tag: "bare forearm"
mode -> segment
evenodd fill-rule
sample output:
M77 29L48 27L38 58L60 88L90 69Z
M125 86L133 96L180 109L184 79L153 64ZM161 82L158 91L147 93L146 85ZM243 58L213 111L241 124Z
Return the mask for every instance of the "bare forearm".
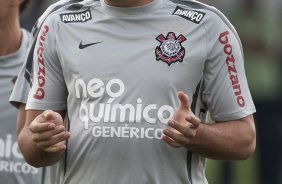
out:
M256 136L255 129L252 117L248 117L241 120L237 120L233 121L225 122L210 124L201 124L197 132L196 136L191 143L192 144L187 145L187 148L192 151L199 154L212 159L225 160L242 160L248 158L254 151L256 144Z

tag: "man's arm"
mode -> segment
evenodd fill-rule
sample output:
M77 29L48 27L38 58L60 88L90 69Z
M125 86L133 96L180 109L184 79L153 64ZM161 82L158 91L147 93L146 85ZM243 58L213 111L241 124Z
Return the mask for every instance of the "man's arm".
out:
M25 125L26 115L25 106L27 106L23 103L19 103L18 109L19 111L18 110L17 123L17 135L19 136L20 133Z
M28 110L26 113L26 121L24 127L22 121L18 121L19 134L18 139L19 146L24 156L26 161L33 166L38 167L51 165L55 163L60 160L66 148L65 142L70 136L69 132L65 132L65 127L63 123L63 118L64 112L57 113L53 111L43 111Z
M179 97L181 104L179 108L176 111L172 120L169 121L169 127L164 130L164 134L163 139L166 143L174 147L185 147L189 150L193 152L212 159L225 160L242 160L247 158L252 155L255 149L256 143L256 134L254 122L252 115L236 120L229 121L223 122L217 122L213 124L204 124L195 116L191 110L189 105L187 96L183 92L179 92Z

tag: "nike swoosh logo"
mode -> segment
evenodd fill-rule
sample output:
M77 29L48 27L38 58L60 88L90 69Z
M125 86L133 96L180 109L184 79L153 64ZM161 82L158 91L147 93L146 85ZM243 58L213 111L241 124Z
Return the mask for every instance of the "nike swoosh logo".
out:
M101 41L102 42L97 42L86 44L82 44L82 40L79 45L79 49L84 49L90 46L95 45L101 43L103 42Z

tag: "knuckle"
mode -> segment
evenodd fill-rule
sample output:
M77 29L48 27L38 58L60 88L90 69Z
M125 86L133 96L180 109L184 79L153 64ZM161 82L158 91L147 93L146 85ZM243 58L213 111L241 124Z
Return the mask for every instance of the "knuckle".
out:
M59 141L64 141L65 139L65 135L66 137L65 132L62 132L59 136Z
M36 133L32 134L32 136L31 137L34 142L38 142L39 140L38 134L34 134Z
M43 148L44 148L44 143L42 142L38 142L37 145L38 147Z
M32 132L34 132L34 124L32 122L28 127L28 129Z
M53 145L53 141L52 140L48 140L46 141L45 141L41 143L41 147L45 148L50 146Z

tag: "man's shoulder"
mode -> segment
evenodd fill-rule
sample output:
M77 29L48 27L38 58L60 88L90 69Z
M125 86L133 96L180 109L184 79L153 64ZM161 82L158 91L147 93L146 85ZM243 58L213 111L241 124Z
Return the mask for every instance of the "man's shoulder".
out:
M99 1L95 0L86 0L79 3L75 3L65 7L62 11L58 12L57 16L59 17L60 21L64 23L81 22L86 22L92 19L92 15L91 11L97 7L101 6L100 5Z
M38 23L41 23L51 19L53 23L54 22L60 21L64 22L62 19L63 15L73 15L77 16L77 14L82 14L88 11L99 4L97 0L67 0L63 1L60 1L48 7L47 9L40 18L39 17Z
M228 21L224 14L219 10L215 7L198 1L192 0L171 0L172 3L176 6L181 9L181 8L183 9L182 13L185 14L185 10L193 10L200 13L204 14L205 18L205 21L219 21L228 22ZM190 15L191 12L187 13Z

